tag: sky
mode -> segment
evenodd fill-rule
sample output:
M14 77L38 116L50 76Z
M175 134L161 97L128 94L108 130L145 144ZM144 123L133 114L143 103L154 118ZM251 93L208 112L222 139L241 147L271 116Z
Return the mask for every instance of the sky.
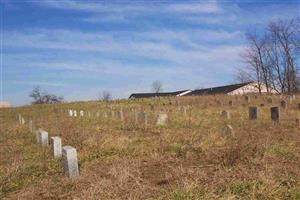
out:
M237 69L245 65L240 56L246 46L245 32L255 29L262 30L270 20L287 19L299 16L300 8L300 0L228 0L196 1L142 0L120 1L108 0L104 1L70 0L34 0L30 1L20 0L0 0L1 14L1 100L10 102L14 106L29 104L31 100L29 94L34 87L39 86L43 90L63 97L67 101L96 100L102 91L109 91L114 98L127 98L131 93L142 92L151 92L151 85L153 81L158 80L162 82L164 91L202 88L234 83Z

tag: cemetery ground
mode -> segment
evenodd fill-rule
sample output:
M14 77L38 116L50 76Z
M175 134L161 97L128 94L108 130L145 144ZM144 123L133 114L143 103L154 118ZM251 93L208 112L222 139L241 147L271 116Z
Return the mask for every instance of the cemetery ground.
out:
M201 97L188 97L117 101L109 102L82 102L51 105L36 105L17 108L5 108L0 110L0 199L172 199L176 200L183 199L300 199L300 140L299 111L300 96L292 100L287 97L271 96L272 100L266 96L250 96L250 100L242 96L205 96ZM69 145L77 149L80 175L76 178L69 178L64 173L61 160L53 158L51 146L43 147L37 144L35 132L40 127L49 133L49 137L58 136L62 139L62 146ZM278 122L271 120L270 108L275 106L280 108L280 118ZM156 126L158 113L168 114L166 124ZM249 107L257 106L258 115L256 120L249 120ZM70 109L78 111L76 117L69 115ZM282 99L287 100L287 108L281 107ZM18 120L18 116L22 116L23 122ZM252 108L251 116L256 115ZM84 114L80 116L81 109Z

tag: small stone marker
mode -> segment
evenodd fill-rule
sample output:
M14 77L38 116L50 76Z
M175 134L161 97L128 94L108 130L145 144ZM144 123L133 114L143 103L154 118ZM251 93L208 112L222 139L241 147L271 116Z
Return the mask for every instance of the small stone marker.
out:
M63 161L64 171L66 175L70 178L75 178L79 176L78 161L77 156L77 152L75 148L70 146L64 146L63 149L62 153Z
M39 141L40 143L43 147L48 146L49 143L48 138L48 132L44 131L45 130L40 129L39 134Z
M112 109L111 111L111 117L114 118L115 117L115 113Z
M144 124L146 128L148 124L148 118L147 113L143 112Z
M229 106L233 106L233 101L231 99L229 102Z
M158 116L158 118L156 124L158 126L162 126L166 125L168 117L168 115L164 113L160 113Z
M287 104L286 101L282 100L281 102L281 106L284 110L285 109L287 108Z
M25 120L22 116L21 123L23 126L25 124Z
M77 111L75 110L73 110L73 116L76 117L77 117Z
M258 111L257 107L249 107L249 119L252 120L256 120L258 116Z
M280 119L280 108L278 107L272 107L271 110L271 119L274 121L278 122Z
M82 110L81 109L79 113L81 118L82 117L84 116L84 111Z
M61 158L62 154L62 145L61 138L57 136L53 137L51 137L51 142L53 154L54 158L57 159Z
M300 111L300 103L298 103L298 108Z
M99 118L100 116L100 114L97 110L96 115L96 117Z
M69 112L69 116L72 117L73 115L73 110L70 109Z
M229 111L224 111L226 110L222 111L221 116L226 119L230 119L231 117Z
M37 144L40 144L40 132L43 131L40 127L37 131L36 129L36 138Z

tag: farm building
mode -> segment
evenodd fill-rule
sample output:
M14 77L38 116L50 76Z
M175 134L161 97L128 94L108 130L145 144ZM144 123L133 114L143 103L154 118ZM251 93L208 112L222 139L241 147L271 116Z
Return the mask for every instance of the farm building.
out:
M246 82L248 83L235 84L223 86L209 88L192 90L184 90L172 92L156 93L134 93L130 95L129 99L142 98L160 97L175 96L187 96L208 95L224 94L231 95L240 95L252 93L259 93L258 86L258 84L254 82ZM261 87L261 91L262 93L266 93L267 92L266 87L262 85Z

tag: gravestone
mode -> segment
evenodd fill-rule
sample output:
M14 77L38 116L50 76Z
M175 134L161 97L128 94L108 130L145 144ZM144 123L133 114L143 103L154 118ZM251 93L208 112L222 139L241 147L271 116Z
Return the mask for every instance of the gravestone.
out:
M77 111L75 110L73 110L73 116L76 117L77 117Z
M146 128L148 124L148 117L146 112L143 112L144 124Z
M111 111L111 118L114 118L115 117L115 113L112 109Z
M135 109L134 113L135 119L135 124L138 124L139 122L139 114Z
M249 119L252 120L256 120L258 117L258 111L257 107L249 107Z
M84 116L84 111L82 110L81 109L79 113L81 118L82 117Z
M57 136L53 137L51 137L51 143L53 155L55 159L57 159L61 158L62 154L62 145L61 138Z
M271 119L274 121L279 122L280 120L280 108L278 107L272 107L271 110Z
M49 145L48 136L48 132L47 132L44 130L40 129L39 134L39 142L41 146L45 147Z
M21 123L23 126L25 124L25 120L22 116Z
M166 125L168 119L168 115L164 113L160 113L159 115L158 113L158 116L156 124L158 126L162 126Z
M229 106L233 106L233 101L231 99L229 102Z
M225 111L225 110L221 112L221 116L225 119L230 119L231 117L229 111Z
M100 114L97 110L96 115L96 117L99 118L100 116Z
M298 108L300 111L300 103L298 103Z
M287 102L283 100L282 99L281 103L280 103L282 108L285 109L287 108Z
M75 148L70 146L64 146L62 152L63 163L64 171L65 175L66 175L70 178L75 178L79 176L78 161L77 156L77 152Z
M72 117L73 115L73 110L70 109L69 112L69 116Z

